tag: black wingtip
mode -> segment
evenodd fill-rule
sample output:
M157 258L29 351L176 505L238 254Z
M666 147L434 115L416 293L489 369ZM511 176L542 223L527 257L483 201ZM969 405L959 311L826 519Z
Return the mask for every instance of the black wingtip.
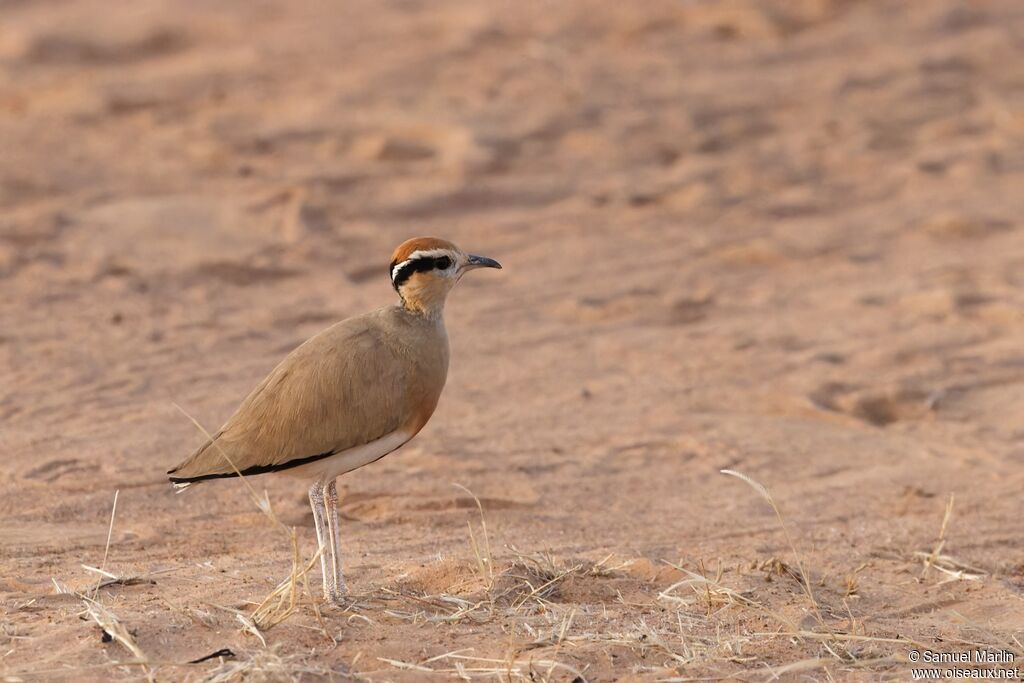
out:
M171 482L177 484L186 484L215 479L243 476L250 476L289 469L313 462L336 454L334 450L312 456L290 460L282 464L270 465L258 465L247 468L239 473L235 471L200 475L192 477L169 477ZM171 475L181 468L175 468L166 474Z
M229 473L220 473L196 476L194 477L176 477L172 476L168 477L171 483L178 485L185 485L213 479L238 477L238 474L231 472ZM245 475L246 471L241 474Z

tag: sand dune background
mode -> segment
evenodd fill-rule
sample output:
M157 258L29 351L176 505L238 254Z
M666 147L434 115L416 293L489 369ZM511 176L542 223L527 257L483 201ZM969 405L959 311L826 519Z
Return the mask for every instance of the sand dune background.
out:
M1016 2L443 2L131 2L6 0L0 6L0 669L5 680L196 679L220 675L377 680L691 680L702 676L757 680L798 661L782 678L906 679L908 640L951 651L966 641L1013 649L1024 663L1024 431L1024 238L1024 6ZM447 306L453 358L447 390L432 423L401 452L341 479L351 607L317 612L304 594L294 614L257 637L239 622L292 570L292 542L255 507L240 482L215 482L175 496L162 474L203 439L175 403L212 431L286 352L333 321L392 301L386 262L396 243L418 234L443 236L506 267L464 279ZM141 668L120 641L105 643L76 591L92 595L112 527L105 571L144 580L95 592L150 663ZM315 544L302 482L256 478L307 559ZM758 493L721 469L736 469L767 486L794 542ZM226 647L235 657L185 664ZM491 561L474 499L458 483L481 499Z

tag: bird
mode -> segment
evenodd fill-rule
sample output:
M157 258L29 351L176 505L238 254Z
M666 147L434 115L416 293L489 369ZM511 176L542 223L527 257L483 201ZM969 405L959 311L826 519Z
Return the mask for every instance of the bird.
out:
M449 345L443 311L448 294L469 270L502 267L495 259L466 253L450 241L434 237L416 237L401 243L393 253L388 272L399 302L337 322L294 349L250 393L224 425L186 459L166 473L178 489L215 479L279 472L313 480L308 490L319 551L325 601L341 604L347 591L342 571L336 479L340 475L375 462L407 443L425 426L435 410L446 381L449 362Z

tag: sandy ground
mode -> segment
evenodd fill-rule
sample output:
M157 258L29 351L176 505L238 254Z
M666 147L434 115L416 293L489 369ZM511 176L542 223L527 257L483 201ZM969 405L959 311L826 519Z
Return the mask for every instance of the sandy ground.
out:
M947 653L976 643L1013 652L1024 668L1024 346L1024 6L1017 2L445 2L132 2L0 1L0 675L5 680L201 679L212 675L385 680L734 680L908 678L911 643ZM214 482L176 496L162 476L203 438L175 404L213 430L288 350L333 321L393 301L385 266L396 243L419 234L445 236L506 266L464 279L447 306L453 363L438 413L410 446L341 480L351 606L319 608L300 589L295 613L257 636L240 621L293 569L292 540L257 509L240 482ZM308 559L315 544L302 482L253 478ZM119 619L147 666L85 614L82 594ZM756 490L719 469L740 470L770 489L789 535ZM93 590L98 568L140 580ZM185 664L226 647L235 657ZM482 501L489 551L474 500L463 485Z

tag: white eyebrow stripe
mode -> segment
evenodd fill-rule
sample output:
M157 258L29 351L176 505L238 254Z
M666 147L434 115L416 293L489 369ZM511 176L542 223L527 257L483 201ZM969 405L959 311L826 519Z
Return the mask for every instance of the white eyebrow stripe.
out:
M393 281L398 272L407 264L417 259L427 257L450 256L454 262L455 256L451 250L440 248L429 250L418 250L410 254L407 259L397 264L392 268L391 277Z

